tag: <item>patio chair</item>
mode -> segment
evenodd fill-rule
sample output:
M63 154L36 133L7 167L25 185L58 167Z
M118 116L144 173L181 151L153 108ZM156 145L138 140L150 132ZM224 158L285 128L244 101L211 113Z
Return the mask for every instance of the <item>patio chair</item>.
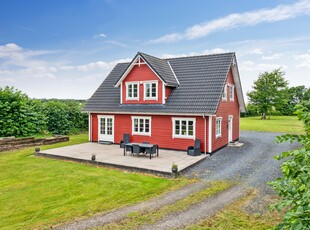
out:
M140 144L132 144L132 153L135 154L139 155L139 154L141 151L139 145Z
M149 149L149 148L145 150L146 155L147 154L150 154L150 160L152 156L152 154L156 154L156 152L158 157L158 151L157 153L158 145L154 144L156 145L153 145L153 147Z
M200 145L201 143L200 139L196 139L194 145L195 146L189 146L187 150L187 155L193 156L197 156L201 155Z
M123 140L120 141L120 148L124 148L124 143L130 143L130 135L128 134L123 134Z
M140 146L140 151L143 153L145 153L145 148L141 147ZM149 144L149 142L142 142L142 144Z

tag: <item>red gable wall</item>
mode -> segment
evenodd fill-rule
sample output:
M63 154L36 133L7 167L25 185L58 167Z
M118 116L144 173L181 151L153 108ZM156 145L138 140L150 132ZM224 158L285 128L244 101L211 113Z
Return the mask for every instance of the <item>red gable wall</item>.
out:
M227 144L228 142L228 118L231 114L233 117L233 125L232 140L237 140L239 137L239 124L240 120L239 111L239 104L238 99L236 93L236 87L234 87L234 101L230 103L229 92L229 86L227 86L227 101L222 101L221 99L216 116L217 117L222 117L222 136L217 138L216 137L216 119L217 118L213 117L212 124L213 124L212 131L212 141L213 139L212 147L212 151L213 151ZM234 84L233 78L231 70L230 70L228 74L227 84Z
M160 78L158 78L156 74L145 64L141 64L140 66L136 65L132 69L126 77L122 82L122 103L125 104L150 104L148 103L157 104L162 104L162 91L163 83ZM143 82L141 84L141 81L154 81L158 81L158 100L145 100L144 102L144 86ZM126 82L133 82L135 81L139 81L139 100L130 100L126 101Z

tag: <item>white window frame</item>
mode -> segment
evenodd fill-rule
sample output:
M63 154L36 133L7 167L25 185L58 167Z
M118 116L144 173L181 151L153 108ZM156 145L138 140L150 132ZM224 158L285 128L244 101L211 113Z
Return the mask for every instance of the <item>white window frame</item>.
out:
M230 91L229 94L230 102L234 102L234 90L235 86L234 85L230 85L229 87Z
M146 81L143 83L144 89L144 101L147 100L158 100L158 81ZM150 94L151 96L149 97L146 96L146 85L149 84L150 84L151 87L153 83L154 84L155 83L156 85L156 97L152 97L152 87L151 88Z
M126 101L129 100L139 100L139 83L138 81L136 82L126 82ZM128 91L129 85L132 85L132 90L133 90L133 85L137 85L137 97L129 97L129 89ZM132 91L132 95L133 95L133 91Z
M225 84L224 89L222 96L222 100L224 101L227 101L227 84Z
M173 117L172 120L172 137L175 138L195 139L196 137L196 118L189 118L177 117ZM188 135L188 122L191 121L193 122L193 135ZM186 121L186 135L182 135L181 133L182 129L181 127L182 125L182 121ZM176 121L179 121L180 123L180 130L179 134L175 134L175 125Z
M130 117L132 118L132 135L136 135L151 136L151 128L152 120L150 116L134 116ZM145 132L145 119L146 120L149 120L149 132ZM138 131L135 131L134 126L134 120L137 119L138 119ZM140 119L143 119L144 120L143 123L143 129L144 131L142 132L140 132Z
M217 138L218 138L222 136L222 117L217 117L216 120L215 124L216 130L215 129L216 137ZM219 125L219 127L217 126ZM219 124L218 123L219 121Z

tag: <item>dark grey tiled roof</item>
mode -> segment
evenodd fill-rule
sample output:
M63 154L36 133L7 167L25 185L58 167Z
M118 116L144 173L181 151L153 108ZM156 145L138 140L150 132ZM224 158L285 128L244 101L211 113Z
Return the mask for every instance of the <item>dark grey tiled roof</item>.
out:
M175 77L174 76L172 71L168 64L167 60L151 56L150 55L139 52L138 54L140 54L145 61L149 64L160 77L162 77L163 81L169 86L174 86L172 87L178 86L178 83Z
M176 58L164 59L169 62L180 84L179 87L173 89L171 94L165 104L156 105L152 104L120 105L120 89L113 86L131 63L123 63L117 64L111 72L88 101L85 106L84 111L97 112L142 113L149 113L156 114L160 113L187 114L216 114L228 73L235 56L235 53L226 53L222 54L217 54ZM146 54L142 54L147 60L152 62L152 65L160 65L156 68L161 69L161 62ZM167 67L163 67L162 70L165 71Z

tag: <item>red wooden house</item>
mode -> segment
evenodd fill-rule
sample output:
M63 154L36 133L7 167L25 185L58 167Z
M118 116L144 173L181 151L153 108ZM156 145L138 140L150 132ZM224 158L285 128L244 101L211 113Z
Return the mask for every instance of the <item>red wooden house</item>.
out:
M245 111L245 107L239 75L235 53L218 54L162 59L138 52L130 63L118 63L85 105L84 111L89 112L89 138L91 142L107 141L119 144L125 133L130 133L130 142L139 142L146 141L156 144L161 148L184 150L193 145L195 139L201 139L201 152L210 153L226 145L232 141L238 140L240 133L240 112Z

